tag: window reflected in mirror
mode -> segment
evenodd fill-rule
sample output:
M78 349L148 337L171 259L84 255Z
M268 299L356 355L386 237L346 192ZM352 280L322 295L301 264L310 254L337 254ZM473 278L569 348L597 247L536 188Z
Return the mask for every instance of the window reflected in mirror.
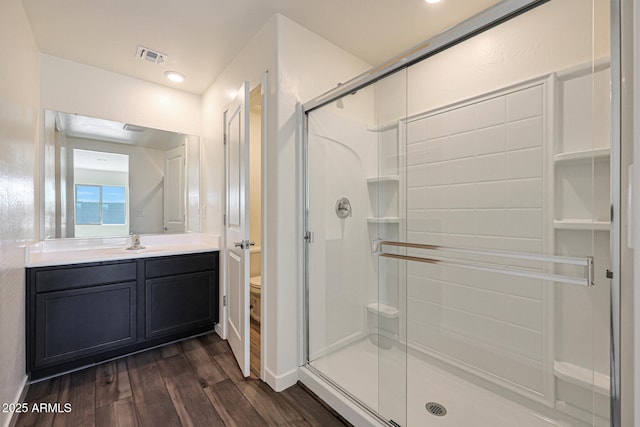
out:
M199 202L200 150L199 137L143 127L130 124L46 110L45 115L43 207L43 238L58 238L104 236L122 236L130 233L149 234L200 231Z

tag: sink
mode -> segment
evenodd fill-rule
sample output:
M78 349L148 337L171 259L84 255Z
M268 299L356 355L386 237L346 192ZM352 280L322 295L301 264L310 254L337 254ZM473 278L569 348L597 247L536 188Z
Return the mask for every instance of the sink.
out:
M153 253L165 251L166 249L162 247L148 247L148 246L143 249L138 249L116 248L110 248L100 251L106 254L122 255L131 254L138 254Z

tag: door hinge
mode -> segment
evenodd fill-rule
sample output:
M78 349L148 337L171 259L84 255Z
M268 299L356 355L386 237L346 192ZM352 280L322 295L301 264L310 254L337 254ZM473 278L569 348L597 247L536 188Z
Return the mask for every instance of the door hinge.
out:
M227 295L223 296L223 306L225 306L226 308L227 304L227 296L225 296Z
M614 273L611 271L607 269L606 272L606 278L609 279L613 279L614 277Z
M226 213L224 213L223 216L223 226L226 226Z
M304 239L306 243L310 244L313 243L313 232L307 231L304 235Z

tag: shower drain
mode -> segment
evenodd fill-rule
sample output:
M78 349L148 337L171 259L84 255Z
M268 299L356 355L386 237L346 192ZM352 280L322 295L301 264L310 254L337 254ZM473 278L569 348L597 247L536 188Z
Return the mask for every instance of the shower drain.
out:
M434 402L427 402L425 406L427 411L431 414L437 416L442 416L446 415L447 411L445 407L442 405L438 403Z

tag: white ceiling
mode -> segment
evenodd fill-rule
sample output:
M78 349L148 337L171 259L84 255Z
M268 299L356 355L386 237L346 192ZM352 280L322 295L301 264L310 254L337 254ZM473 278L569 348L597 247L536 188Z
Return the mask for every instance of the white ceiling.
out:
M129 156L125 154L121 154L105 152L89 151L91 150L73 149L73 161L74 169L85 169L95 171L123 172L128 173L129 171Z
M436 4L428 4L422 0L133 0L22 0L37 43L41 52L198 94L202 94L215 79L275 12L284 15L374 66L408 49L455 24L501 1L497 0L444 0ZM138 44L168 54L168 62L160 66L135 58ZM178 71L187 77L182 84L171 83L163 76L166 70Z

